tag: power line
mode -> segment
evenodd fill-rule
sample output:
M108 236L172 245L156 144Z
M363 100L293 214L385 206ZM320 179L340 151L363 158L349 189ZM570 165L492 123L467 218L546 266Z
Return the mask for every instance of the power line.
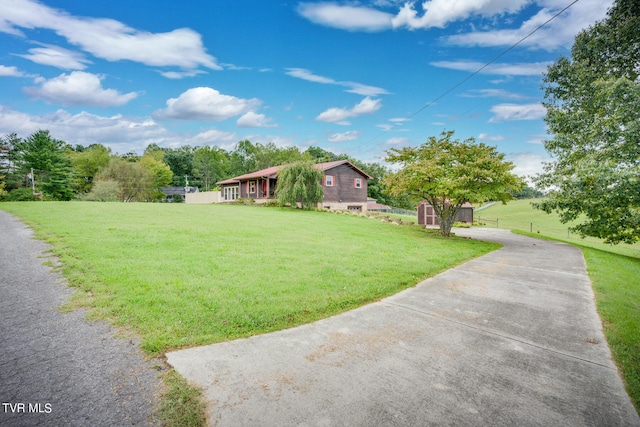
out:
M567 10L580 0L575 0L536 28L517 42L509 47L478 69L458 83L447 90L415 112L406 118L410 119L414 117L437 102L438 101L462 85L503 56L525 41L527 39Z

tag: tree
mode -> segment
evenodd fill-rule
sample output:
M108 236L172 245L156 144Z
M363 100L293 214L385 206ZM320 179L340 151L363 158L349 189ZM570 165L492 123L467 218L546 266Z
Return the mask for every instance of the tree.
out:
M196 150L193 157L193 172L195 177L199 179L204 191L209 191L213 184L227 176L229 167L228 162L228 155L222 148L205 146Z
M581 235L601 238L610 243L634 243L640 239L640 137L640 88L638 59L640 55L640 3L635 0L617 0L609 11L607 18L577 35L570 58L561 58L548 69L543 81L545 93L546 121L551 138L545 142L545 147L552 157L552 161L546 164L544 172L536 177L537 187L550 190L547 199L533 205L549 213L556 210L562 222L583 221L572 229Z
M24 174L29 174L32 168L37 189L56 200L70 200L75 196L72 186L72 169L67 144L62 141L52 138L48 130L38 130L26 139L20 141L16 144L17 160L20 171Z
M145 168L151 172L154 177L152 187L156 188L170 185L173 177L173 173L168 165L163 162L163 161L153 154L145 153L138 163L140 166Z
M442 132L440 139L431 136L428 141L419 147L409 147L388 150L386 160L391 163L400 165L401 169L397 172L389 174L385 181L391 193L396 196L408 196L416 202L425 199L432 205L440 223L440 231L443 236L449 236L457 213L466 202L479 203L489 200L501 201L505 203L513 198L511 191L519 191L523 185L523 179L511 173L514 166L511 162L504 161L504 154L498 153L495 148L481 143L475 143L474 139L470 138L462 142L452 139L454 131Z
M95 144L88 147L77 146L75 150L70 153L71 165L74 172L73 184L76 190L80 193L85 193L91 190L93 183L94 176L98 173L100 169L108 165L111 157L111 150L100 144Z
M118 183L119 195L119 200L124 202L139 201L148 201L153 200L156 190L154 186L154 177L152 172L138 163L134 163L118 157L113 157L108 166L104 168L96 175L95 179L94 186L100 182L109 181L114 181Z
M303 209L311 209L321 201L323 196L323 189L320 183L323 178L323 172L319 169L311 162L297 162L285 166L278 171L278 182L276 190L276 196L281 206L289 205L296 206L299 202Z
M255 160L256 147L248 140L244 140L237 143L234 149L231 153L230 160L230 173L232 176L236 176L252 172L256 170L256 158Z
M182 186L186 185L186 181L185 177L193 175L193 166L194 148L187 146L183 146L176 149L165 149L163 161L168 165L173 173L172 185Z
M4 191L9 191L18 188L20 184L24 181L18 172L17 163L17 156L16 147L21 140L15 133L13 133L0 138L0 184L4 189Z

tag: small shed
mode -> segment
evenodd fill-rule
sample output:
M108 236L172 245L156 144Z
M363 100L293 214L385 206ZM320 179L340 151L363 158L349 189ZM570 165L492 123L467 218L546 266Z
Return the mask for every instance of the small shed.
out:
M426 226L438 226L439 222L433 206L424 199L417 207L418 224ZM473 223L473 206L469 203L465 203L458 212L455 219L456 222L461 222L471 224Z

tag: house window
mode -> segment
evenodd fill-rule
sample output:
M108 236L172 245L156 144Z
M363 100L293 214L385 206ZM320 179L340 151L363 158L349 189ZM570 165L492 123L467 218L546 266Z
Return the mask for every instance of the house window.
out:
M326 175L325 178L325 186L330 187L334 186L334 176Z
M254 181L249 181L248 184L248 193L251 194L255 193L256 191L256 182Z
M357 188L362 188L362 179L360 178L355 178L354 181L354 187Z
M235 187L225 187L224 190L224 200L227 201L232 201L237 199L238 197L239 187L237 186L233 186Z

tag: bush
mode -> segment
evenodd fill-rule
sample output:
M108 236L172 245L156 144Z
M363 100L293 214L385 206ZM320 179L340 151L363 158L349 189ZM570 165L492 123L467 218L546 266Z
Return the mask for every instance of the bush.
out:
M40 200L35 196L30 188L23 187L19 188L13 190L8 193L3 195L0 200L5 201L33 201Z
M95 181L91 191L85 195L79 196L80 200L88 201L111 202L119 201L120 188L119 183L113 180L99 180Z

